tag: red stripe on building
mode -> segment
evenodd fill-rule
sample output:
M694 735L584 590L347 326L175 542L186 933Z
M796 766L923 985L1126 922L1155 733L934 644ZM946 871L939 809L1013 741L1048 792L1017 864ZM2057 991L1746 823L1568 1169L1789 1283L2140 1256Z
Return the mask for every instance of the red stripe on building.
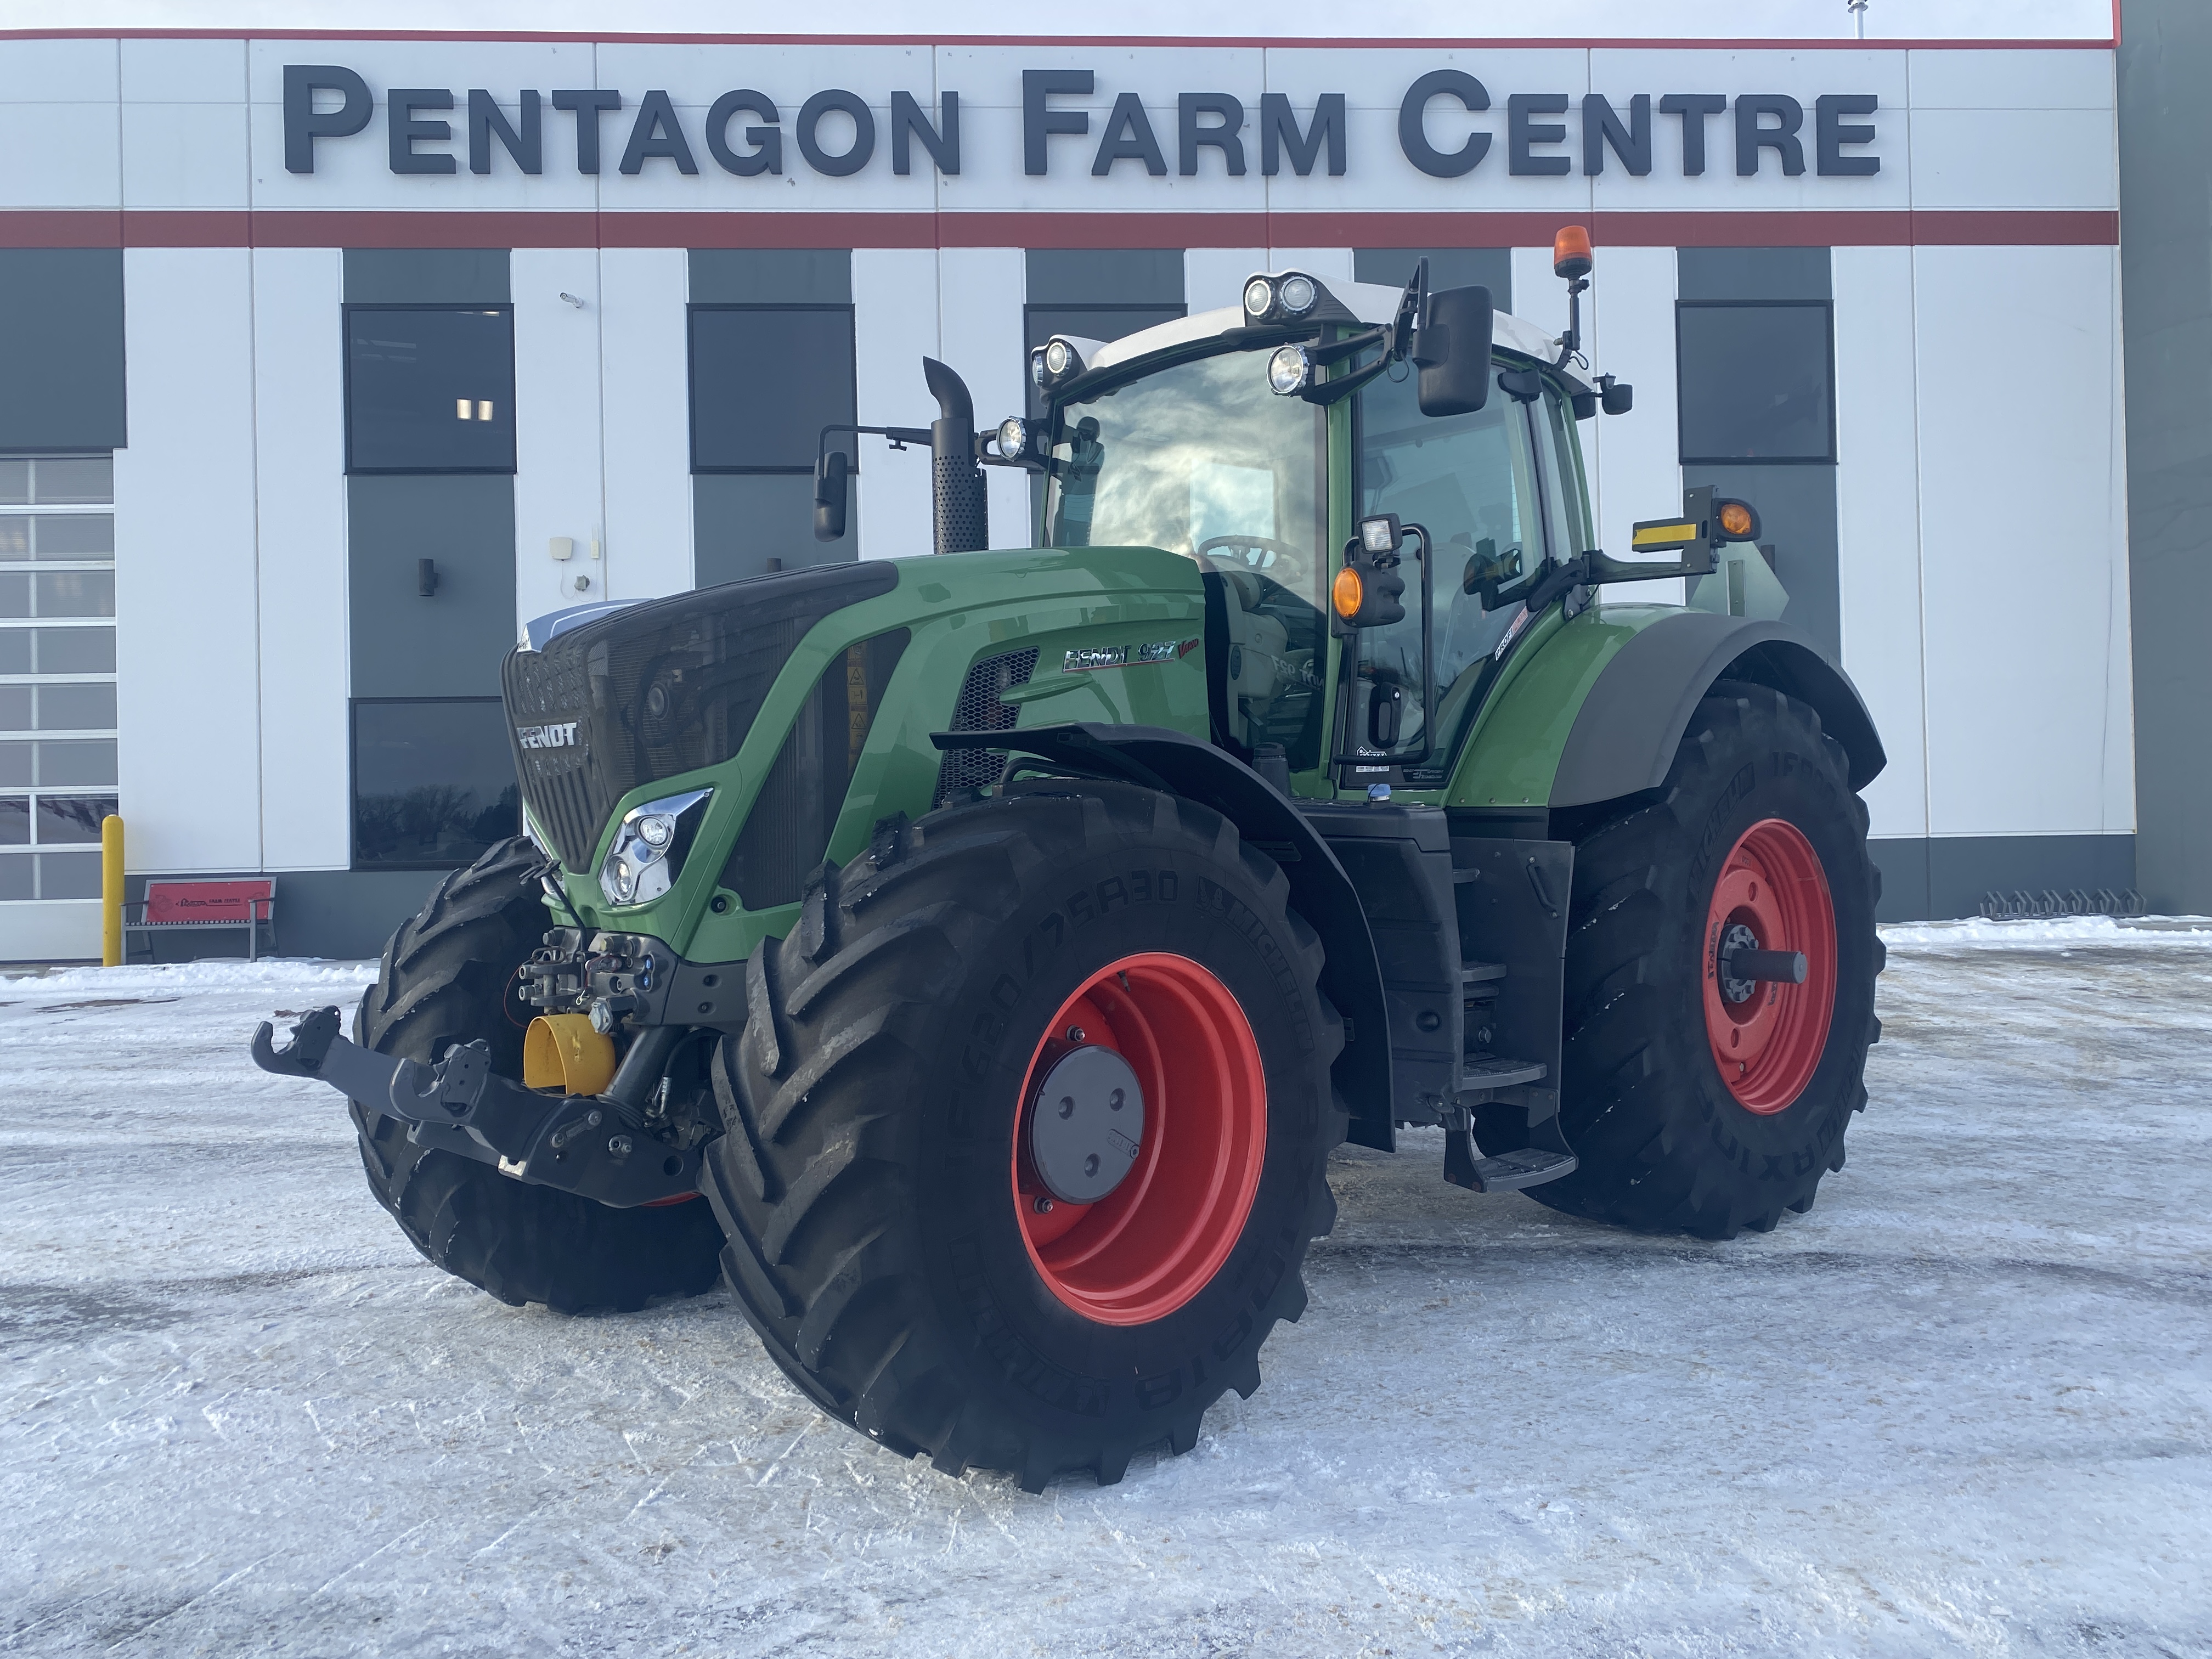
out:
M2118 213L2102 210L1931 210L1531 212L1360 212L1202 213L669 211L0 210L0 247L411 247L927 248L991 246L1074 249L1237 246L1547 246L1559 225L1584 222L1600 246L2118 246Z

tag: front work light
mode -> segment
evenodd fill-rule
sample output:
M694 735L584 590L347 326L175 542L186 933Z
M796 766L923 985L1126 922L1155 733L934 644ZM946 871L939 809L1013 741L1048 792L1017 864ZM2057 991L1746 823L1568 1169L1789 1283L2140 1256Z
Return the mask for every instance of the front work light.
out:
M1009 460L1021 459L1032 447L1032 422L1021 417L1009 417L1000 423L995 434L995 444L1000 457Z
M1279 396L1296 395L1310 383L1313 366L1304 347L1296 344L1286 344L1277 349L1270 356L1267 366L1269 388Z
M1361 520L1358 526L1361 544L1364 550L1370 555L1395 554L1402 544L1402 532L1400 520L1394 513Z
M1243 290L1243 307L1249 318L1255 321L1266 317L1272 309L1275 301L1274 285L1263 276L1255 276L1249 280Z
M643 803L625 814L599 874L599 884L610 905L626 906L647 903L669 891L697 830L712 789L702 789Z
M1283 279L1277 290L1277 298L1284 313L1290 316L1298 316L1311 309L1316 298L1316 287L1312 279L1302 274L1294 273Z
M1055 338L1048 343L1044 349L1043 366L1046 375L1054 377L1066 373L1075 356L1073 349L1066 341Z

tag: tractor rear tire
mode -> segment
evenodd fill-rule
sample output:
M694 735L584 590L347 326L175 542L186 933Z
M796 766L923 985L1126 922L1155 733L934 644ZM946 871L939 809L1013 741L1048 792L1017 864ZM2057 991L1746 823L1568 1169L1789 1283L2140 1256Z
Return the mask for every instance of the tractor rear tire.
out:
M1528 1192L1553 1209L1631 1227L1729 1239L1743 1228L1770 1231L1785 1211L1808 1211L1823 1175L1844 1167L1845 1127L1866 1102L1863 1065L1880 1030L1873 1004L1885 953L1874 924L1881 879L1867 853L1868 811L1849 785L1847 757L1810 707L1762 685L1721 683L1699 703L1658 797L1610 817L1577 840L1565 974L1562 1125L1581 1162L1574 1174ZM1734 984L1716 971L1718 944L1739 921L1758 933L1761 949L1804 951L1810 969L1805 984Z
M1259 1384L1258 1352L1278 1321L1297 1319L1307 1302L1300 1270L1309 1241L1334 1224L1326 1164L1346 1123L1329 1078L1343 1025L1316 986L1324 953L1317 935L1289 906L1285 876L1210 809L1124 784L1020 785L1006 795L880 826L870 851L811 878L789 936L762 944L747 969L748 1024L718 1051L714 1073L726 1133L708 1146L703 1185L724 1227L727 1279L771 1356L822 1411L951 1474L971 1467L1012 1473L1032 1492L1066 1472L1114 1483L1140 1447L1194 1447L1205 1411L1230 1387L1248 1396ZM1052 1067L1084 1046L1115 1048L1133 1069L1144 1119L1122 1185L1086 1204L1044 1192L1036 1167L1038 1090Z
M371 1190L426 1260L514 1306L538 1302L561 1314L635 1310L656 1297L701 1294L716 1283L720 1235L705 1203L621 1209L504 1176L491 1166L411 1143L404 1123L353 1102L361 1156ZM544 859L526 838L498 842L471 865L441 879L418 915L395 932L356 1015L355 1040L379 1052L432 1063L453 1043L487 1039L497 1073L520 1076L522 1036L533 1010L516 999L517 970L539 943L548 922L537 878Z

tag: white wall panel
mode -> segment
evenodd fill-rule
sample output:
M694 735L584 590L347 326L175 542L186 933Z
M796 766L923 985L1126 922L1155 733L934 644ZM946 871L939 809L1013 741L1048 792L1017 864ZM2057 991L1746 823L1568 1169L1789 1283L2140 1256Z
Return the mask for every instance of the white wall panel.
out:
M1586 349L1595 372L1610 372L1634 387L1634 407L1624 416L1597 416L1578 426L1591 477L1599 546L1618 557L1631 557L1631 526L1637 520L1661 517L1679 507L1681 485L1676 422L1674 319L1675 257L1671 248L1601 249L1592 290L1585 298ZM1603 598L1638 603L1680 602L1683 586L1678 580L1609 586ZM1547 253L1542 280L1562 291L1565 285L1549 274Z
M2118 204L2116 116L2110 110L1917 110L1913 115L1912 204L1917 208L2114 209Z
M167 39L127 38L119 42L120 94L126 103L210 103L242 106L248 99L246 41L238 39Z
M172 872L261 867L258 670L252 263L246 249L131 249L125 252L125 344L131 447L116 453L118 704L123 814L131 825L130 859L134 868Z
M2109 750L2127 728L2114 707L2115 652L2126 641L2122 471L2113 462L2116 258L2109 247L1923 247L1914 252L1926 659L1929 824L1935 835L2124 832L2107 790L2117 774Z
M111 39L0 40L0 104L102 102L112 104L118 94L118 42Z
M2106 620L2105 716L2102 751L2105 823L2108 830L2132 831L2136 826L2136 750L2132 704L2134 683L2131 632L2130 563L2129 555L2129 501L2126 490L2127 442L2120 252L2113 248L2097 250L2109 259L2111 385L2111 418L2106 437L2104 477L2114 481L2107 493L2109 546L2115 550L2109 565L2110 587L2104 598Z
M923 381L921 360L925 356L943 357L939 326L938 255L933 250L863 250L852 256L852 290L855 310L858 422L866 425L923 425L934 417L935 407ZM901 453L872 439L864 441L854 495L860 557L882 558L928 554L933 542L931 459L927 449L912 446Z
M245 104L198 103L125 103L121 111L123 203L130 208L244 208L250 204L251 169Z
M102 908L98 900L54 900L9 902L0 912L0 962L42 963L100 959L102 945Z
M1868 703L1888 757L1887 770L1865 791L1875 836L1921 836L1929 833L1920 528L1920 489L1914 331L1913 256L1910 248L1838 248L1833 250L1840 612L1844 665Z
M946 249L939 255L942 359L963 376L973 396L979 429L1025 411L1027 380L1023 319L1025 283L1024 253L1018 248ZM1011 467L986 468L992 544L995 547L1028 547L1034 542L1030 521L1030 474Z
M1190 247L1183 254L1187 312L1193 316L1207 309L1239 305L1243 286L1250 275L1270 269L1270 252L1264 248Z
M344 868L350 861L347 510L343 463L342 254L335 249L260 249L252 253L254 405L260 613L260 720L264 869Z
M112 208L118 205L120 188L117 106L112 100L100 103L0 103L0 208Z
M607 598L609 561L592 555L605 540L602 472L599 256L591 249L515 249L510 256L510 289L514 305L516 378L517 471L515 490L517 624L554 610ZM573 556L564 563L551 558L548 542L557 536L573 543ZM584 303L579 307L560 297L564 292Z
M1271 270L1301 270L1334 288L1350 283L1354 280L1353 250L1350 248L1316 247L1277 247L1267 250L1267 268Z
M1907 52L1911 98L1916 107L1929 109L2112 109L2116 102L2115 55L2108 50L2054 50L1943 49Z
M596 323L600 356L605 530L605 592L616 599L653 597L686 590L695 585L688 401L687 256L682 249L607 249L599 252L599 304L585 316Z

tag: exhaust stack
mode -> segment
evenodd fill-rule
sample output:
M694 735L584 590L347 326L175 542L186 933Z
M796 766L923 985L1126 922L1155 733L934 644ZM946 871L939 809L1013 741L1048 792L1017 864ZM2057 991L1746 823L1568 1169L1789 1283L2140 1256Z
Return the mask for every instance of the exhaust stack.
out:
M939 554L983 550L988 546L988 504L984 475L975 458L975 434L972 398L962 379L947 364L925 356L923 365L927 385L939 405L939 416L931 426L933 514L933 552Z

